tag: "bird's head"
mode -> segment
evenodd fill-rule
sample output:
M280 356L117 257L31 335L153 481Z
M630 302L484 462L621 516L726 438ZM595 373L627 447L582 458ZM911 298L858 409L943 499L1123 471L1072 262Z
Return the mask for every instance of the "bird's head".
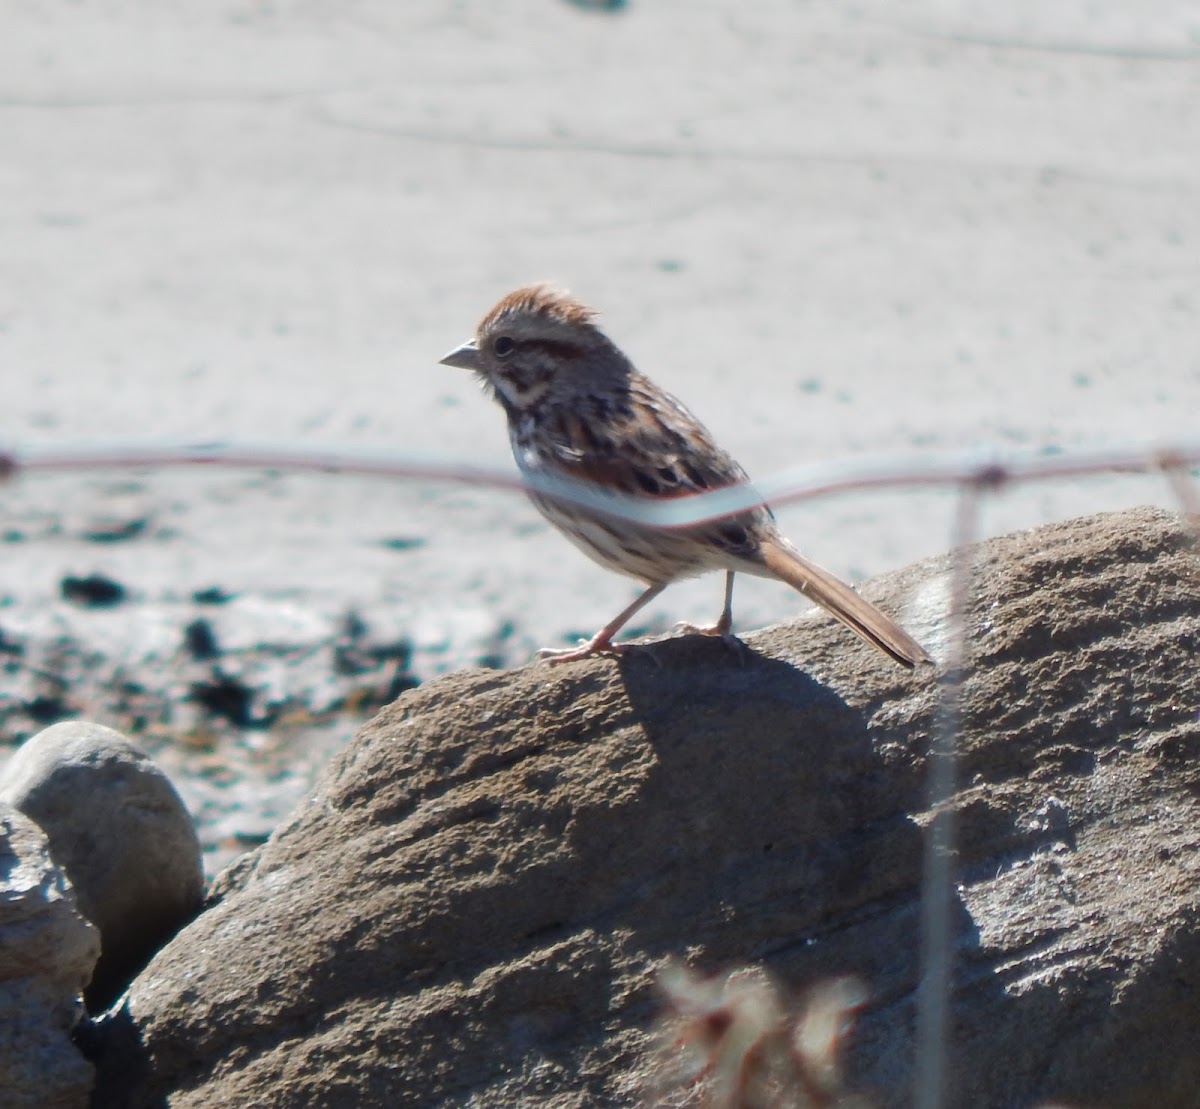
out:
M505 296L481 321L473 338L445 355L440 364L473 370L511 416L536 408L550 393L566 402L577 390L596 385L602 377L621 378L630 372L628 361L594 324L595 313L564 291L542 284L521 287Z

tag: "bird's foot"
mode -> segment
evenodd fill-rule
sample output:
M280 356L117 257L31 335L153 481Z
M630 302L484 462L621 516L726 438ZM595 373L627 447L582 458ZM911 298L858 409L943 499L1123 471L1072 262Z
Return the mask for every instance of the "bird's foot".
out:
M541 648L536 653L536 659L553 665L580 660L601 655L616 656L626 655L638 652L645 654L661 669L663 664L653 651L654 643L629 642L625 643L614 643L611 639L599 634L590 640L582 642L575 648Z
M672 630L674 634L695 634L713 637L719 637L726 648L736 655L744 666L748 649L745 645L731 630L731 623L723 619L712 625L700 626L685 622L676 623Z
M554 665L588 658L600 655L618 655L627 649L624 645L619 645L612 642L611 637L599 632L589 640L582 642L574 648L541 648L536 653L537 659Z
M716 624L703 626L685 622L677 622L672 629L672 634L698 634L712 637L719 636L723 638L731 634L730 625L720 620Z

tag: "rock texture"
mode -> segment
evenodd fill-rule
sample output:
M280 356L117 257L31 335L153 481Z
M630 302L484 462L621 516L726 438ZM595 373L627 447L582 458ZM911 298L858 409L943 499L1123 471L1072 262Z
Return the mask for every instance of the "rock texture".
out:
M89 1104L94 1070L71 1041L71 1031L83 1014L81 995L100 953L97 930L79 913L73 891L60 868L52 861L46 836L29 818L0 802L0 1103L7 1109L81 1109Z
M870 988L848 1063L850 1079L885 1106L906 1103L912 1075L926 757L938 712L938 678L901 671L819 615L752 636L742 664L717 642L686 637L614 659L504 673L461 673L404 695L363 730L283 828L219 882L221 898L152 961L104 1032L98 1106L196 1106L627 1105L648 1078L647 1033L657 1009L650 971L672 953L703 969L760 963L790 990L850 972ZM1194 1043L1200 1008L1200 564L1175 516L1146 509L1054 525L980 547L958 745L958 845L948 1105L1007 1106L1054 1098L1092 1105L1194 1106L1200 1066ZM919 566L865 589L936 650L947 562Z
M0 773L0 799L25 813L46 832L54 859L64 869L76 890L80 911L100 929L102 954L86 994L89 1010L106 1008L150 958L199 908L204 893L200 849L192 819L165 774L119 732L90 722L73 721L50 726L26 742Z

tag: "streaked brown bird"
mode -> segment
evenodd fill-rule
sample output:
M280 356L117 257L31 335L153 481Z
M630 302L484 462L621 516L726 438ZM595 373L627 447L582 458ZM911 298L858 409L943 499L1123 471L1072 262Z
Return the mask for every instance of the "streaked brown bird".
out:
M506 412L511 445L518 467L526 474L559 475L627 494L666 499L747 482L746 472L679 401L645 377L596 326L594 312L564 292L545 285L532 285L510 292L482 319L473 338L444 356L441 363L473 371ZM622 649L612 639L633 616L674 581L716 570L726 571L725 606L715 626L690 630L731 639L733 578L737 572L782 580L821 606L870 643L907 668L931 661L921 646L896 623L829 572L801 556L777 530L771 510L761 506L733 518L670 530L627 521L594 509L531 493L538 510L584 553L604 567L642 581L646 591L588 641L574 648L540 650L539 657L564 662Z

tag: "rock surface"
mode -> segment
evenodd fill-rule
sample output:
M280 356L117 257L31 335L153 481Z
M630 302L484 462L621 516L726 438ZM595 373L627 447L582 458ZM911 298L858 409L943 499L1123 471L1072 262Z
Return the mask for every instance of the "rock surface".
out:
M53 857L71 879L81 912L100 930L102 953L85 996L92 1012L108 1006L148 960L199 908L204 890L199 844L191 818L164 772L119 732L91 722L75 721L53 725L29 739L0 772L0 800L23 812L46 832Z
M99 955L98 931L79 913L75 896L61 869L52 861L46 834L24 815L0 801L0 1102L8 1109L81 1109L89 1103L94 1070L71 1041L71 1031L84 1013L81 997Z
M406 694L369 723L272 840L222 877L219 900L155 957L104 1031L97 1105L141 1106L446 1104L579 1106L628 1104L648 1079L647 1035L657 1008L650 972L671 954L705 969L760 963L791 991L849 972L870 988L847 1063L851 1082L884 1105L905 1104L912 1079L926 756L938 714L938 680L896 668L821 615L753 635L742 666L718 642L686 637L614 659L504 673L461 673ZM1200 579L1195 555L1175 516L1145 509L1059 524L989 542L979 549L958 743L957 858L948 1105L1029 1105L1052 1097L1089 1105L1192 1106L1200 1075L1193 1034L1200 1012L1200 771ZM937 652L947 560L914 567L865 589Z

